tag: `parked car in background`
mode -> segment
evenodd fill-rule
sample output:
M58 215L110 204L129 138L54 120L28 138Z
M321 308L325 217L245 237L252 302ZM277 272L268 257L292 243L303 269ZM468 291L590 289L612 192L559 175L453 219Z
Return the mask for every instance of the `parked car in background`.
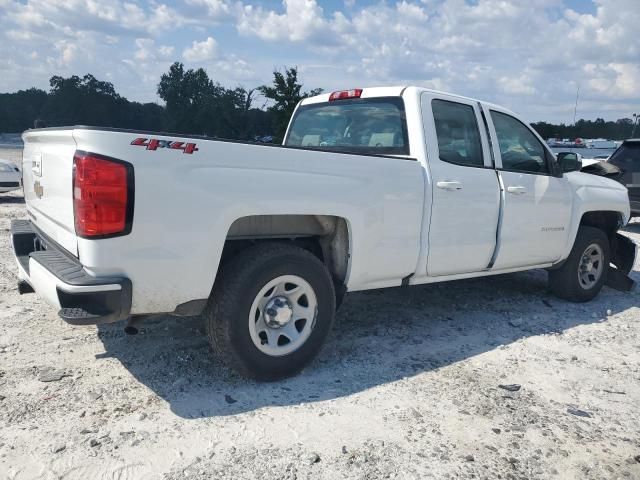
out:
M21 188L21 179L22 175L20 169L11 162L4 160L0 160L0 193L7 192Z
M616 179L628 189L631 211L632 215L636 216L640 216L640 138L625 140L622 144L611 156L608 160L608 163L612 164L619 168L621 173Z

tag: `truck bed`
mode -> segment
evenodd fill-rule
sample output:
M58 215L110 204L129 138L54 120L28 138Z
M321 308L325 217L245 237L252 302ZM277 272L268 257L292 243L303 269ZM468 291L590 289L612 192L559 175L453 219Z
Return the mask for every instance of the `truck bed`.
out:
M400 279L414 272L419 252L424 199L425 178L419 162L406 157L331 152L170 134L79 126L66 128L31 130L24 134L25 147L23 163L26 202L30 218L38 228L70 254L77 257L89 275L129 278L133 286L132 313L171 312L178 305L196 299L207 299L211 290L227 234L235 221L248 216L291 215L324 215L348 219L352 250L359 253L350 258L349 282L353 290L386 285L390 279ZM74 231L72 192L73 155L75 151L94 152L132 164L135 176L135 200L131 233L127 235L101 240L79 238Z

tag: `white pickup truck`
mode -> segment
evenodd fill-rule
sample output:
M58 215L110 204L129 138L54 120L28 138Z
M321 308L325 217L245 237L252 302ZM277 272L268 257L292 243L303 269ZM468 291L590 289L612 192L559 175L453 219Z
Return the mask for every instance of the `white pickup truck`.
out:
M52 304L67 323L82 325L138 319L151 314L203 315L214 351L238 372L259 379L277 379L297 372L317 354L332 327L336 307L346 292L431 283L534 269L548 269L551 290L568 301L587 301L596 296L609 276L629 273L635 257L635 245L616 232L629 221L630 209L627 190L615 181L579 172L579 162L569 156L558 161L539 136L515 114L496 105L416 87L387 87L341 91L302 100L292 118L282 147L188 136L87 127L49 128L24 132L23 173L28 220L13 221L12 239L18 265L21 294L34 291Z

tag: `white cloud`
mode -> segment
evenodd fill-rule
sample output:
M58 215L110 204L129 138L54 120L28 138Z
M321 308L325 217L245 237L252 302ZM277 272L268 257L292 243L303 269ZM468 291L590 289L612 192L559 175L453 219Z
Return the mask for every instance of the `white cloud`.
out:
M209 36L207 39L201 42L194 41L191 47L184 50L183 57L186 61L193 62L201 62L211 60L215 58L217 54L217 43L215 39Z
M231 3L225 0L185 0L188 5L196 6L205 7L210 18L221 19L230 15L234 11L233 7Z
M536 93L536 89L531 84L531 78L524 74L518 77L508 76L501 77L498 82L499 84L507 94L522 95L532 95Z
M241 83L246 80L251 80L255 81L255 73L250 63L239 57L233 54L220 55L218 51L218 43L214 38L208 37L205 41L194 41L190 47L184 50L183 55L184 60L195 65L194 66L208 68L213 76L212 80L218 80L220 75L227 78L234 78L236 83Z
M139 38L134 41L137 49L134 53L134 58L136 61L146 63L151 62L155 62L159 60L168 60L173 54L176 48L164 45L157 47L155 41L150 38Z
M276 43L306 44L306 51L334 64L334 69L312 69L318 78L314 83L331 89L366 84L414 83L464 94L504 104L527 115L531 120L544 118L547 112L570 110L578 85L585 105L592 105L596 97L609 106L617 102L621 111L640 107L637 93L640 43L637 27L640 23L638 0L595 0L594 13L578 13L567 8L562 0L509 1L505 0L449 0L414 2L408 0L371 5L349 12L326 12L313 0L285 0L281 11L246 6L238 22L240 33ZM635 108L628 104L631 99L635 102Z
M234 56L230 56L220 60L216 61L214 65L213 65L215 73L219 74L222 73L234 77L236 81L241 83L246 80L251 81L251 80L255 81L255 72L250 63Z
M257 36L262 39L274 41L279 40L287 40L295 42L305 40L327 27L327 23L324 19L323 9L313 0L282 0L285 12L281 14L248 4L242 8L237 27L241 34Z
M142 62L150 60L153 55L154 40L150 39L139 38L135 40L135 43L138 48L134 54L135 59Z
M160 58L165 59L170 59L174 53L176 49L172 46L163 45L158 48L158 54Z
M570 48L571 54L582 59L591 59L595 56L602 57L608 56L615 60L638 63L640 56L640 42L637 29L640 24L640 5L637 0L595 0L598 6L595 14L579 14L570 10L566 12L566 20L571 24L571 28L567 31L569 40L566 46Z
M640 66L637 64L609 63L604 65L592 64L584 64L583 71L589 79L588 84L592 90L604 96L609 96L613 95L623 98L638 99L638 87L640 84Z
M56 47L60 52L61 56L60 57L60 62L64 65L70 65L75 58L78 49L76 45L64 42L61 42L56 45Z
M580 87L579 113L593 117L602 116L600 109L620 117L640 108L637 87L640 83L640 9L637 0L586 0L581 13L569 9L565 0L383 0L365 4L352 0L335 3L333 7L316 0L283 0L280 4L263 0L7 0L0 0L0 57L7 59L1 66L0 91L36 86L46 87L49 76L91 73L100 78L112 79L121 93L134 99L153 100L158 79L173 61L181 58L192 66L207 66L213 79L232 87L244 81L251 86L269 83L273 66L298 65L307 88L333 89L380 84L418 84L497 102L525 114L528 119L571 120L576 90ZM24 56L15 56L16 51L27 52Z
M22 30L10 29L5 32L6 37L10 40L17 41L27 41L32 40L34 36L28 31Z
M153 33L163 29L174 29L184 25L197 23L197 20L188 18L169 6L159 3L152 3L143 8L137 4L122 0L67 0L63 2L55 0L29 0L25 2L13 0L4 13L5 18L23 29L30 30L38 29L41 34L61 33L77 30L113 33L142 32Z

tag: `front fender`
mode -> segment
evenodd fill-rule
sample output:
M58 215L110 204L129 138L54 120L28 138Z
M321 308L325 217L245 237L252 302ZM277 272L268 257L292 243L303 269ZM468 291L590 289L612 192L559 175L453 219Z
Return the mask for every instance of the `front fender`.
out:
M573 191L572 214L569 232L561 260L566 259L570 253L576 238L578 229L585 214L592 212L614 212L620 216L619 227L626 225L630 218L630 207L627 189L619 183L609 179L579 172L573 172L566 174Z

